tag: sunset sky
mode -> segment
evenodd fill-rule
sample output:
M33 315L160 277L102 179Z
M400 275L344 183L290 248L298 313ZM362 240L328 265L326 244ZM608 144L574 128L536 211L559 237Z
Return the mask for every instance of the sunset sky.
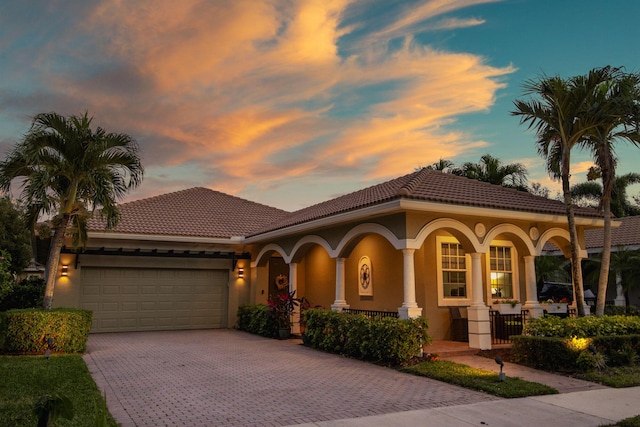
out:
M30 0L3 2L0 8L0 159L27 130L35 113L54 111L63 115L89 113L96 123L109 131L129 133L139 141L146 172L143 184L126 201L199 186L207 187L287 210L294 210L405 174L445 157L459 164L489 153L505 162L521 162L529 168L529 179L556 190L559 186L549 180L534 145L535 136L509 114L515 99L522 97L522 83L543 73L568 77L605 65L625 66L628 71L640 71L639 0L329 0L116 0L94 1ZM620 148L619 174L637 170L640 148ZM589 155L575 152L572 175L575 183L586 179Z

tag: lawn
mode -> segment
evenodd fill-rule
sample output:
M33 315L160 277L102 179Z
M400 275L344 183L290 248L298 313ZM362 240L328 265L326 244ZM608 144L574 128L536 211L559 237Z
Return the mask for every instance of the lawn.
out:
M596 370L584 373L577 373L573 375L576 377L587 381L596 382L611 387L620 388L640 386L640 366L635 365L633 366L609 367L604 369L601 371Z
M499 381L498 373L470 367L466 365L444 360L427 361L402 369L401 371L427 377L468 388L485 392L496 396L508 398L516 398L530 396L553 394L557 394L559 392L554 388L537 383L525 381L518 378L507 377L505 381Z
M55 423L56 427L69 426L92 426L97 425L96 418L102 402L102 397L80 355L54 355L48 360L42 356L0 356L0 422L1 426L35 426L38 418L34 415L33 410L39 398L45 394L55 394L68 398L73 404L74 416L72 420L59 418ZM107 411L106 416L108 426L117 426L111 415Z

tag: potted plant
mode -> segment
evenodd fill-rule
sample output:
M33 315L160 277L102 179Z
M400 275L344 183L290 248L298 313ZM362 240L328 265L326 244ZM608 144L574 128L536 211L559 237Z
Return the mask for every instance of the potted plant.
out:
M563 298L557 302L552 299L549 299L545 301L541 302L545 310L549 313L568 313L568 302L567 298Z
M521 314L522 307L520 301L513 299L497 299L492 302L493 309L498 311L502 314Z
M270 308L271 315L275 320L278 327L278 337L281 339L286 339L289 337L291 330L291 317L295 309L295 307L299 305L299 300L295 296L295 290L287 293L287 291L277 294L275 298L271 298L267 301Z

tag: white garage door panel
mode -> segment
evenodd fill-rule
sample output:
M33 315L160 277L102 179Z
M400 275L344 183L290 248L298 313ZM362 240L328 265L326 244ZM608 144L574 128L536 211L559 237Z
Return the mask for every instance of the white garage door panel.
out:
M227 292L228 272L223 270L145 269L141 268L103 268L83 267L82 272L81 306L94 311L93 332L217 328L226 327L227 317Z

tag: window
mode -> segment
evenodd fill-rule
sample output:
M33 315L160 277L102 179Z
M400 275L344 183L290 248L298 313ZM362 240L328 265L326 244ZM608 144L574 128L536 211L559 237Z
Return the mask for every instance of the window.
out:
M515 298L514 291L514 277L512 263L512 248L507 246L490 246L490 272L491 294L491 298Z
M468 305L470 300L470 291L469 282L470 278L467 269L469 265L469 259L462 246L453 238L440 236L436 240L438 261L438 303L445 306Z

